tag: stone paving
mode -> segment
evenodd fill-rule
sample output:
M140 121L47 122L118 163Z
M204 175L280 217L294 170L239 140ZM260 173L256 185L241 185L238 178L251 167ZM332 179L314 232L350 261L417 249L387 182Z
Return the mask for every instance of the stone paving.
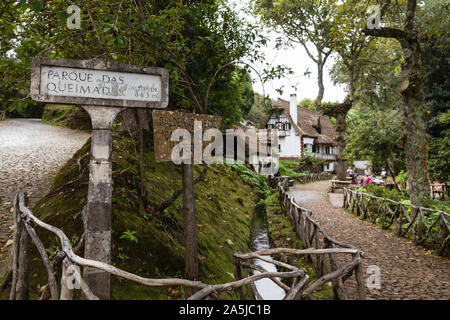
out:
M379 267L381 272L381 290L367 290L367 299L450 299L450 260L439 257L405 239L388 232L366 221L361 220L341 208L343 200L343 194L328 194L327 192L331 184L328 180L315 183L294 186L290 190L291 194L299 205L312 211L312 218L319 222L323 229L338 240L352 244L364 251L366 255L363 264L364 276L366 280L370 276L366 271L369 265L375 265ZM350 298L356 298L356 293L349 290Z
M26 191L29 197L31 207L48 192L52 179L57 172L74 153L86 142L90 135L89 133L52 126L41 123L39 119L14 119L0 122L0 267L10 246L12 218L11 212L13 197L20 190Z

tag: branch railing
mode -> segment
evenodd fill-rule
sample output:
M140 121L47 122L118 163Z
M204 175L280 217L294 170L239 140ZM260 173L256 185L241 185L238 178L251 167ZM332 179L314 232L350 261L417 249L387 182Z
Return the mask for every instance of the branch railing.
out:
M295 180L302 184L304 184L314 182L331 179L331 174L327 172L324 172L320 173L316 173L303 175L295 176L294 179Z
M71 300L73 295L73 281L76 280L85 297L90 300L99 300L82 278L79 269L81 267L92 267L122 278L147 286L158 287L175 287L180 286L193 288L198 291L187 299L190 300L208 299L212 297L217 297L217 293L225 291L235 290L239 299L243 299L243 286L251 286L254 298L261 298L255 287L254 282L261 279L269 278L286 291L285 300L309 298L314 299L312 293L322 285L329 281L338 282L351 272L360 266L361 252L352 248L336 248L330 247L317 250L313 248L302 250L286 248L277 248L247 253L237 253L233 254L234 270L234 281L222 284L206 284L202 282L176 278L160 279L145 278L120 269L112 265L78 256L72 246L69 239L63 231L36 218L26 206L27 200L25 193L21 192L15 196L13 210L14 225L12 257L9 269L11 281L10 300L21 300L28 299L29 280L31 253L31 241L35 245L48 274L48 283L42 293L41 300L50 298L54 300ZM291 265L265 256L278 253L317 256L325 255L333 256L339 253L353 254L353 260L323 276L315 282L310 282L306 271ZM37 226L56 235L60 239L61 250L56 254L53 263L49 257L42 242L35 231ZM273 264L288 271L267 272L263 267L250 263L254 259L259 259ZM280 279L292 279L291 285L284 284ZM261 273L249 275L250 270L256 270ZM246 272L247 277L242 277L242 269ZM58 291L58 279L61 287Z
M364 257L364 252L352 245L343 243L328 235L312 217L312 212L296 204L293 197L288 194L287 178L278 184L279 195L282 212L286 214L292 225L296 234L302 242L304 248L308 248L305 252L309 261L313 264L315 270L320 279L316 282L318 287L322 283L332 281L334 299L349 299L347 291L343 283L354 274L356 282L356 290L360 299L365 299L365 288L362 270L362 260ZM352 258L350 262L341 254L350 254ZM314 253L308 253L307 250L314 250ZM338 253L340 255L338 260Z
M382 229L390 229L395 231L397 235L409 238L413 240L418 244L436 249L440 255L449 256L450 222L450 214L440 210L416 206L411 204L407 204L379 197L366 193L353 190L348 188L344 188L344 198L343 207L350 210L354 214L375 224L380 225Z
M432 184L430 185L431 191L431 195L433 199L435 199L439 198L442 200L450 197L450 185L446 184Z
M314 182L331 179L331 174L327 172L324 172L320 173L316 173L310 174L300 175L293 177L289 177L290 180L293 180L301 184L304 184ZM286 179L286 176L281 176L277 177L273 176L268 176L268 182L271 187L277 187L280 182Z

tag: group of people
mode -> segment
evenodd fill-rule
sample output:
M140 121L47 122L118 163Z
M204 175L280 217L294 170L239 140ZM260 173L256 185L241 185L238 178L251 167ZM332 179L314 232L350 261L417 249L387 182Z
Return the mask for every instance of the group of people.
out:
M381 177L376 177L375 174L366 174L362 181L362 184L366 186L366 185L375 184L377 185L382 183L385 182L388 176L388 175L387 171L383 168L381 172Z

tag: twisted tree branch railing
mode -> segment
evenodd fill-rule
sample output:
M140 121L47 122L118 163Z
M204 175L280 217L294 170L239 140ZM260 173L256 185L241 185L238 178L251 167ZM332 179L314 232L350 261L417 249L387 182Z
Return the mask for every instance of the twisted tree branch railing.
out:
M303 175L299 175L294 177L289 177L289 179L291 179L301 184L303 184L320 181L327 180L331 179L331 174L327 172L322 172L324 173L316 173ZM285 180L287 176L281 176L277 177L273 176L268 176L268 181L269 185L273 188L277 187L280 182Z
M329 235L321 228L318 222L311 218L312 214L310 210L304 208L297 205L294 200L288 193L288 178L279 182L278 186L281 209L290 221L296 234L302 242L303 247L308 249L300 250L308 256L308 261L312 263L317 275L322 278L317 280L313 286L314 290L325 282L332 281L334 297L336 299L348 299L348 295L344 286L344 282L354 273L357 286L357 291L360 299L365 299L365 287L362 272L362 258L364 258L364 252L352 245L340 242ZM354 258L350 261L340 265L336 254L348 253ZM309 288L304 291L306 295L310 293ZM293 249L285 249L289 251Z
M295 180L301 184L303 184L320 181L327 180L331 179L331 174L327 172L324 172L320 173L316 173L304 175L301 175L294 177L294 181Z
M312 293L322 285L329 281L339 283L350 272L357 269L363 253L351 246L344 248L335 248L331 247L318 249L311 248L302 250L287 248L277 248L247 253L235 253L233 257L235 266L235 281L227 283L210 285L201 282L175 278L161 279L144 278L105 263L80 257L74 251L67 236L58 228L50 225L36 218L26 206L26 194L22 192L15 195L13 212L15 225L13 237L12 279L10 299L28 299L23 295L18 293L18 288L29 288L28 278L24 276L24 270L28 270L29 265L20 265L19 260L29 262L30 259L19 259L25 255L30 255L29 249L24 253L19 240L24 234L28 234L38 250L48 274L48 284L42 295L48 298L66 300L71 300L73 287L69 286L75 277L79 282L80 288L87 299L92 300L98 299L81 277L78 271L72 266L83 267L93 267L111 274L143 285L160 287L165 286L171 287L180 286L193 288L199 290L188 300L206 299L222 291L236 290L238 297L243 300L242 287L249 285L255 290L254 282L264 278L271 279L286 292L285 300L306 298L313 299ZM306 271L295 266L272 259L266 256L281 253L294 255L331 256L338 254L349 254L353 255L353 260L342 267L334 269L306 287L309 281ZM61 249L56 256L56 260L51 263L44 246L35 231L36 225L57 235L60 241ZM273 264L288 271L267 272L264 268L245 261L246 260L259 259ZM58 292L55 267L62 265L60 285L60 292ZM291 286L281 282L282 278L293 279ZM241 278L241 268L244 268L248 276L245 278ZM250 270L258 270L259 274L248 275ZM256 291L254 297L261 297Z
M344 198L343 207L350 210L350 211L363 219L379 225L384 229L394 229L399 236L413 238L416 244L421 244L427 247L431 247L437 250L440 255L448 255L450 235L450 214L440 210L416 206L411 204L407 204L379 197L366 193L353 190L348 188L344 188Z

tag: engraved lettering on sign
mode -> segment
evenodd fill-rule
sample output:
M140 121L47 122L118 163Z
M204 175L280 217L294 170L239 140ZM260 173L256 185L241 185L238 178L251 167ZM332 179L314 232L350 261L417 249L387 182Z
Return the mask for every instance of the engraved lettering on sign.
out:
M186 137L182 140L186 144L185 148L191 148L191 142L197 149L196 163L200 162L199 156L202 152L198 148L204 149L207 145L209 141L203 141L203 135L207 129L220 128L222 118L209 115L201 114L194 114L182 113L167 111L155 110L152 112L155 144L155 154L157 162L166 161L172 161L171 157L173 153L182 153L185 157L190 158L191 153L181 152L182 146L178 145L181 137ZM188 141L185 133L189 133L193 138ZM184 129L186 132L177 132L177 129Z
M161 77L157 75L133 73L128 73L74 68L49 66L41 66L40 90L41 94L60 96L113 99L143 101L161 101Z

